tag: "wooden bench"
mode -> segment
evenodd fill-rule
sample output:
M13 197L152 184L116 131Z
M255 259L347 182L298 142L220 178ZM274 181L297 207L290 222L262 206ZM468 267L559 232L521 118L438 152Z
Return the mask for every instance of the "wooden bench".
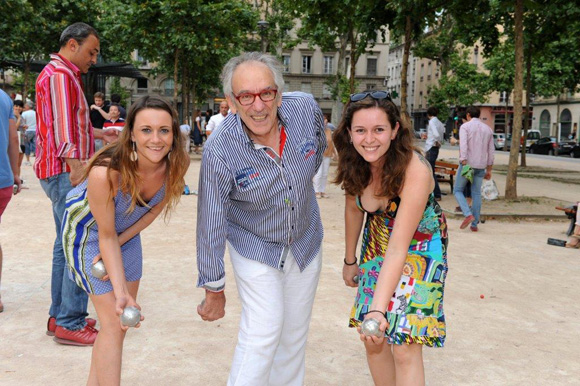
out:
M564 211L565 215L571 220L567 234L569 236L573 233L575 225L578 206L576 205L571 204L571 205L564 207L559 207L561 206L554 207L558 210Z
M457 174L458 164L451 163L442 161L436 161L435 166L435 173L438 182L445 182L449 183L451 188L451 192L453 192L454 176Z

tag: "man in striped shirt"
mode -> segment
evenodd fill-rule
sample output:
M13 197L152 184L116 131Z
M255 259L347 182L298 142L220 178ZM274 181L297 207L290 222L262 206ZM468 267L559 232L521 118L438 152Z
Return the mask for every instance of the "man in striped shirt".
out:
M94 154L94 138L104 138L108 141L114 141L117 137L117 130L106 132L93 129L90 123L90 110L83 91L81 73L87 73L90 67L96 62L100 47L98 33L90 26L83 23L75 23L66 28L61 35L59 52L51 55L51 60L39 75L36 85L37 101L37 156L34 168L43 189L52 202L53 212L56 228L56 239L54 244L51 285L51 304L47 326L47 335L54 336L54 340L62 344L86 346L94 344L98 331L94 327L96 321L87 317L88 295L72 281L69 277L62 245L60 229L64 213L66 194L81 181L84 171L84 163Z
M234 269L242 310L239 335L228 384L267 385L271 384L302 385L304 377L304 357L311 312L321 267L321 245L323 233L319 210L312 183L326 146L322 113L311 95L300 93L281 93L285 85L279 63L271 55L253 52L231 59L222 70L223 87L231 112L213 133L204 147L200 178L197 226L197 262L199 273L198 286L206 289L205 301L197 307L202 320L213 321L225 316L225 293L224 253L227 244Z

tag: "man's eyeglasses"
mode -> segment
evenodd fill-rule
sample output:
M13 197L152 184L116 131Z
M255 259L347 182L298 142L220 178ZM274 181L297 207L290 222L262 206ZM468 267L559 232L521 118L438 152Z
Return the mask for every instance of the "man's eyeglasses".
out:
M392 101L391 97L390 92L386 91L374 91L370 92L366 92L351 94L350 97L350 101L353 102L357 102L362 100L369 96L371 96L373 99L378 100L387 99L388 101Z
M236 96L236 95L232 93L241 105L246 106L251 105L255 100L257 96L264 102L269 102L275 99L277 94L277 89L267 89L261 91L257 93L253 93L245 92L247 93L242 93Z

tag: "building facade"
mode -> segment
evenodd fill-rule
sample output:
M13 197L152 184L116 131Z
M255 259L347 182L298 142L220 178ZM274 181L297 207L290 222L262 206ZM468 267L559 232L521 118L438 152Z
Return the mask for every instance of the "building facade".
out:
M540 131L542 137L547 136L553 136L561 140L563 139L574 138L578 143L579 139L580 113L580 93L576 93L566 92L556 97L548 98L538 98L532 103L534 110L532 128Z

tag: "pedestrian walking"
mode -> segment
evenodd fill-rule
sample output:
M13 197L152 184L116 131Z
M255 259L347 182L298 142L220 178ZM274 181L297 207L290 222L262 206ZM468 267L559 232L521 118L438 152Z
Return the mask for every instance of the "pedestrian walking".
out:
M484 123L479 119L480 113L480 109L476 107L472 106L467 108L466 113L467 122L460 127L459 167L457 173L453 192L464 216L464 219L459 228L464 229L470 226L470 230L474 232L478 232L478 224L480 220L481 202L481 188L483 179L491 179L495 147L493 141L493 134L491 128ZM468 204L463 191L467 182L470 178L462 171L466 168L470 168L473 170L471 178L471 192L472 202L470 207Z

